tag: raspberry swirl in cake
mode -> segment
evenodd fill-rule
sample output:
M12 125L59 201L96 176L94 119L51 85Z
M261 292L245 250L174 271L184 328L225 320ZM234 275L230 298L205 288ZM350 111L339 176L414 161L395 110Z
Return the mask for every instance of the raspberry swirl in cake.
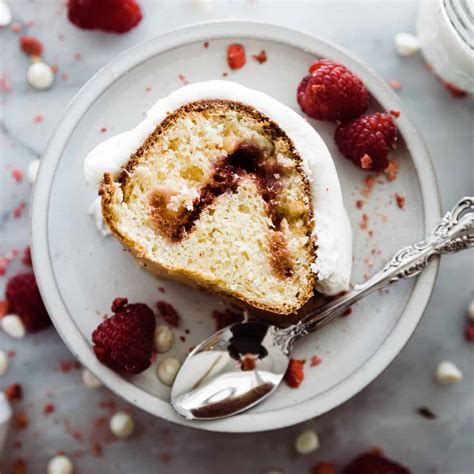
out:
M85 176L90 183L101 187L103 214L113 233L141 260L158 274L182 280L242 300L253 306L284 314L294 312L312 296L314 286L322 293L333 294L347 289L351 272L352 242L351 230L343 204L340 186L332 159L322 139L304 119L292 110L267 95L228 81L210 81L186 86L157 102L139 125L100 144L87 156L84 167ZM271 272L264 273L265 258L270 262ZM193 252L205 263L196 264Z

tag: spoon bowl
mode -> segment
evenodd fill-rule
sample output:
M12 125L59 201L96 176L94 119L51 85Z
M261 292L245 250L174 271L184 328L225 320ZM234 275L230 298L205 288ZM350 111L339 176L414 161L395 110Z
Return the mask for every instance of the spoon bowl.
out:
M199 345L192 351L184 362L173 384L171 395L172 404L177 412L188 419L211 420L233 415L245 410L258 403L271 394L278 386L282 380L288 367L291 348L284 329L261 322L247 321L241 323L237 323L221 330Z

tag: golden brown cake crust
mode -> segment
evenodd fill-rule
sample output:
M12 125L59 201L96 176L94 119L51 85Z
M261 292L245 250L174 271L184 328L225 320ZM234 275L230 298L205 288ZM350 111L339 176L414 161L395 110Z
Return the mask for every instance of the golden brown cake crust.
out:
M310 205L307 211L304 225L305 233L308 238L305 247L311 255L316 256L316 246L312 237L313 221L311 188L307 177L303 170L302 160L288 136L283 131L276 123L266 116L249 106L236 102L224 100L203 100L184 105L164 119L147 138L143 144L130 158L120 174L114 179L110 173L105 173L99 192L102 202L102 213L105 221L112 232L122 243L139 261L143 266L160 278L168 278L180 281L190 286L219 294L236 303L243 303L261 310L283 315L296 313L313 295L316 282L316 276L312 271L308 283L299 295L296 303L280 305L275 307L256 301L251 301L240 293L221 289L199 274L184 268L168 268L147 258L145 251L138 243L131 240L119 230L117 219L112 209L116 184L120 185L125 200L127 196L127 185L134 170L145 158L146 154L167 130L179 120L191 112L202 112L210 109L214 112L220 112L224 115L230 109L250 116L262 125L266 133L274 140L279 139L287 153L293 157L296 164L296 169L302 180L304 193Z

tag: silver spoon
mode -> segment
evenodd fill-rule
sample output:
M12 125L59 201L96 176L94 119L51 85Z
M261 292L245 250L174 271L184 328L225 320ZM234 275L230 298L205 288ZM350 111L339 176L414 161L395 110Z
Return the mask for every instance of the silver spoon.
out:
M294 343L298 339L328 324L361 298L396 281L418 275L434 257L474 247L474 197L465 197L449 212L426 240L404 248L395 254L385 267L366 282L356 286L346 294L322 306L311 312L294 325L284 328L258 321L245 321L224 328L196 347L185 360L174 382L171 393L172 405L179 414L189 419L202 420L220 419L242 412L259 403L271 394L281 382L286 372Z

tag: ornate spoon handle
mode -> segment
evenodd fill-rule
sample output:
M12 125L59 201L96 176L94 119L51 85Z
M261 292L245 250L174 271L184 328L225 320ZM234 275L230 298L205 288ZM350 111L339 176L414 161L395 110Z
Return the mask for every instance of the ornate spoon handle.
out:
M440 223L426 239L418 243L404 248L397 252L389 262L366 282L355 286L352 290L340 297L318 308L307 315L295 325L288 329L290 337L294 340L299 337L319 329L334 319L356 302L367 295L396 281L417 275L426 268L431 260L443 254L454 253L474 246L474 197L465 197L459 201L453 209L445 214Z

